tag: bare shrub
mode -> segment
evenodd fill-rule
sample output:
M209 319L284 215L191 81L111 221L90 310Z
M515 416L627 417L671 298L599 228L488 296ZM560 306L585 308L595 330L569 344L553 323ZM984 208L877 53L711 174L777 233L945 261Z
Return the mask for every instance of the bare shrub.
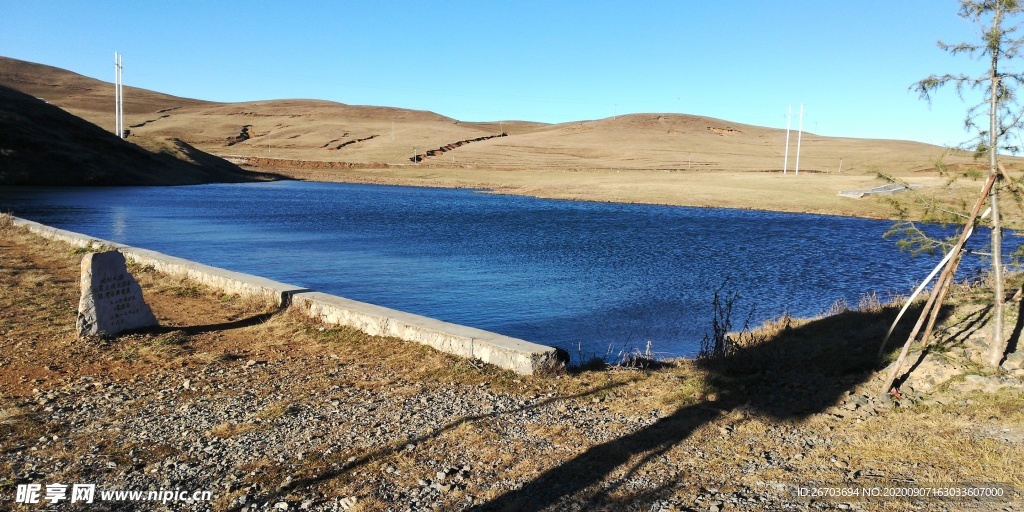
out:
M4 213L0 213L0 230L10 230L15 228L13 217L9 214Z
M826 310L822 314L822 316L833 316L841 314L850 311L849 305L845 298L839 298Z
M863 312L878 312L882 310L884 306L883 302L878 296L876 292L873 291L862 296L857 306L857 310Z
M713 309L712 332L705 335L701 342L701 348L697 359L708 359L717 360L724 359L736 353L744 346L756 342L749 328L749 322L755 312L752 307L739 332L733 332L732 315L736 302L740 297L739 292L735 292L723 294L723 290L729 281L727 279L714 293L712 303Z
M645 349L641 350L638 346L630 350L621 351L613 358L609 361L614 361L611 366L617 369L647 369L661 367L666 363L652 350L652 342L648 339Z

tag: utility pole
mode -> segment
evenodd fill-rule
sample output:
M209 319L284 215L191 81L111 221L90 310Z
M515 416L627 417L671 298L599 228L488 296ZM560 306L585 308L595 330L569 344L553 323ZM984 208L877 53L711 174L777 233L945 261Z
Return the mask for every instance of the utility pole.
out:
M798 139L796 159L795 168L795 175L798 175L799 171L800 152L801 148L802 132L802 126L804 114L804 107L802 103L800 106L800 116L798 134Z
M114 83L115 87L115 125L114 132L119 138L121 133L120 126L120 115L119 117L120 102L118 86L119 80L119 73L118 54L115 50L114 55L114 63L115 79Z
M124 138L123 105L123 64L122 57L118 52L114 52L115 81L115 134L120 138Z
M784 157L784 166L783 170L785 175L787 173L788 165L788 154L790 134L790 127L791 121L792 107L793 106L789 105L786 117L787 122L786 129L786 137Z

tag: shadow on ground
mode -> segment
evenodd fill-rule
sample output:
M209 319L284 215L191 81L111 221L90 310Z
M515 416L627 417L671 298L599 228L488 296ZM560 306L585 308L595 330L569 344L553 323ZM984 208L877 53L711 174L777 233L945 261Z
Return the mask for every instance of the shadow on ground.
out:
M561 510L573 503L587 503L587 508L648 510L652 504L673 494L676 484L624 494L603 483L623 470L628 474L636 473L686 439L702 426L734 411L784 420L798 420L822 412L838 403L850 392L871 379L882 363L877 356L881 340L894 319L898 308L890 307L871 312L849 311L793 327L780 325L776 331L742 347L725 360L699 362L699 366L706 371L715 397L696 404L681 406L655 423L638 431L592 447L570 460L552 468L516 489L472 509L476 511L532 511ZM341 467L310 478L296 480L277 490L271 498L343 476L373 461L404 449L406 443L421 443L463 425L510 413L503 411L471 416L436 428L426 435L411 437L351 459ZM909 334L912 322L905 319L894 333L887 349L887 357L898 351ZM526 409L546 407L557 401L578 399L630 383L623 382L577 395L553 398L529 405ZM921 313L919 307L909 310L906 318L915 318ZM714 468L692 467L692 472L710 471ZM948 316L949 308L943 308L943 318Z
M897 308L885 308L875 312L849 311L796 327L780 326L777 332L740 349L728 359L699 363L709 374L711 383L717 390L716 400L681 407L654 424L633 433L593 447L574 458L545 472L532 481L474 509L478 511L530 511L557 510L568 504L562 500L571 497L571 502L588 503L588 507L646 509L664 494L671 494L672 489L655 489L632 494L626 499L610 496L617 490L600 485L616 471L636 472L686 439L701 426L737 408L752 414L782 419L798 419L822 412L839 402L849 392L869 380L880 364L877 356L879 345L897 312ZM897 351L908 336L911 322L904 320L886 349L890 353ZM907 318L917 318L920 308L908 312ZM694 473L704 470L695 466Z

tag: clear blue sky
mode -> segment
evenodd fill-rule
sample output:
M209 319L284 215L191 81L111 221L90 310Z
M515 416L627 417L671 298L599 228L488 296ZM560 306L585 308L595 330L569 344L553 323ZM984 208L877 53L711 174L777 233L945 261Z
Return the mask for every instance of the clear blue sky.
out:
M125 56L124 84L181 96L227 102L268 99L307 98L428 110L465 121L518 119L556 123L640 112L683 112L756 125L784 128L786 107L793 104L795 130L798 104L806 104L805 130L831 136L907 139L939 144L957 144L969 138L962 128L965 105L952 90L937 94L931 107L907 89L913 82L936 72L983 72L985 63L945 54L935 42L976 41L975 27L956 16L956 0L654 1L647 2L567 1L496 2L485 0L433 2L333 1L288 2L0 0L0 55L56 66L112 82L114 50Z

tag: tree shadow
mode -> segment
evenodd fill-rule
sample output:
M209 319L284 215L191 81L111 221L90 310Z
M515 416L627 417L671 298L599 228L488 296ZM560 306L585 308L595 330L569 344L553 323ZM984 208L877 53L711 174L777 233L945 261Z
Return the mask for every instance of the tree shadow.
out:
M1021 336L1024 329L1024 298L1018 301L1018 313L1014 328L1008 340L1007 348L1003 356L1005 359L1006 355L1015 353L1018 349Z
M880 364L877 355L880 342L898 312L898 307L887 307L871 312L849 311L796 326L777 325L775 331L753 339L725 359L697 361L698 366L706 370L708 380L717 393L716 400L683 406L651 425L635 432L592 447L574 458L547 471L520 487L472 510L528 511L559 510L566 498L596 505L609 504L611 489L601 487L602 482L612 474L624 469L627 474L632 474L685 440L699 428L724 414L737 410L783 420L805 418L834 406L849 392L868 381ZM893 335L893 339L907 339L912 322L904 320ZM657 498L657 491L650 491L633 497L649 501ZM907 318L916 318L922 310L919 306L908 311ZM899 351L899 344L890 343L887 354ZM631 467L623 467L638 456L640 460ZM951 308L943 308L946 316Z
M375 460L387 457L403 450L410 444L416 445L440 436L465 424L507 415L512 416L522 412L546 407L558 402L574 400L601 393L629 384L630 380L611 383L574 395L553 397L530 405L509 410L484 413L464 417L436 428L425 434L409 436L380 448L350 459L336 468L321 473L313 477L296 479L279 488L269 496L262 498L269 501L307 487L336 478L353 471ZM226 510L239 511L245 505L235 505Z
M957 331L951 331L940 340L935 340L934 346L939 347L949 347L961 344L982 328L990 319L993 309L993 305L987 305L982 308L970 314L956 324Z

